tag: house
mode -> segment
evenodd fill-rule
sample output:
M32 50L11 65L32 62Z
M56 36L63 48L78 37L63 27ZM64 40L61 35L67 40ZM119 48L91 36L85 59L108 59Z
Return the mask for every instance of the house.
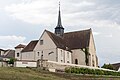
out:
M8 62L11 58L15 58L15 50L11 50L11 49L6 50L0 49L0 67L4 67L9 66Z
M82 65L96 67L98 66L98 59L96 54L96 50L93 36L91 28L86 30L76 31L72 32L64 33L64 29L62 25L61 16L60 5L59 8L58 22L57 26L55 28L55 32L53 33L47 30L44 30L44 31L39 39L40 40L35 40L30 42L26 47L18 48L16 48L16 50L15 55L19 55L17 53L21 54L18 56L16 56L19 61L21 61L21 63L19 63L19 66L25 65L26 66L31 66L36 62L39 60L47 60L56 62L61 63L71 64ZM38 65L36 63L34 67Z
M17 60L21 60L22 55L21 54L22 49L26 47L26 45L20 44L16 46L15 49L15 57Z
M112 65L114 70L119 71L120 71L120 63L116 63L114 64L110 64Z

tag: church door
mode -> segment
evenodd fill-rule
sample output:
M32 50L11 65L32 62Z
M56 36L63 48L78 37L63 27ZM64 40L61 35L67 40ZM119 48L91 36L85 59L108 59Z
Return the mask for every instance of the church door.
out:
M75 59L75 64L78 64L78 59Z

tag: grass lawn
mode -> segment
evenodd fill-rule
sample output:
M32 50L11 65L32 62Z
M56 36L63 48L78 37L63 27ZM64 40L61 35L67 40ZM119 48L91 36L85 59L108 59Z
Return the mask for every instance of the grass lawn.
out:
M104 78L99 76L100 77L96 76L88 76L78 75L72 74L58 73L53 73L46 71L40 70L33 68L34 69L24 68L20 68L6 67L1 67L0 70L0 80L98 80L96 79L101 80L120 80L120 77L117 78L113 77L115 78L105 77Z

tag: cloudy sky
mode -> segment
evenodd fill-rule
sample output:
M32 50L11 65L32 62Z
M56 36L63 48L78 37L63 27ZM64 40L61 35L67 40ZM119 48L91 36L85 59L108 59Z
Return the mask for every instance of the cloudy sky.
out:
M65 32L75 31L80 30L92 28L94 36L97 53L99 60L99 65L101 65L104 63L113 63L120 62L120 0L61 0L61 1L62 22L65 29ZM29 41L39 39L40 36L45 29L49 30L53 32L55 27L57 23L58 10L58 6L59 0L0 0L0 48L6 49L10 48L14 48L16 45L20 43L27 44Z

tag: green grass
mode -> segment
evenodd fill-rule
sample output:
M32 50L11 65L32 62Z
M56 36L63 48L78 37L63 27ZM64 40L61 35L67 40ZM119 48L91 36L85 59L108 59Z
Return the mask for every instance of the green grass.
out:
M113 79L109 77L103 77L105 78L98 76L100 77L96 76L92 76L78 75L73 74L61 73L54 73L46 71L44 71L39 69L31 68L33 69L27 68L20 68L6 67L1 67L0 70L0 80L92 80L96 79L97 80L97 79L101 80L105 79L103 80L108 80L106 79L111 80L109 79L115 80L119 80L120 77L116 78L114 77Z

